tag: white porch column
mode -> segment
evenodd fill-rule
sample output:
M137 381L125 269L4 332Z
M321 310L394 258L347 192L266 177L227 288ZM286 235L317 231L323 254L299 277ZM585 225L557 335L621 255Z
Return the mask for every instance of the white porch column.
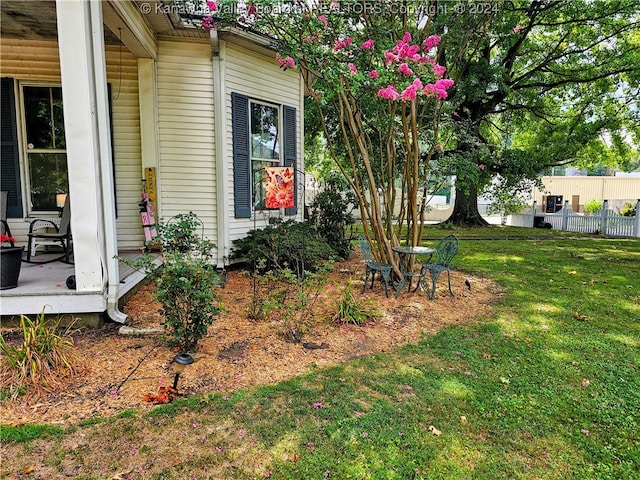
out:
M71 223L73 238L77 291L103 291L104 283L102 260L105 255L102 230L102 184L100 180L100 150L97 117L95 82L107 83L104 76L98 79L94 68L94 58L104 55L104 51L96 51L92 41L92 15L89 2L56 0L57 23L63 98L69 184L69 191L71 199Z

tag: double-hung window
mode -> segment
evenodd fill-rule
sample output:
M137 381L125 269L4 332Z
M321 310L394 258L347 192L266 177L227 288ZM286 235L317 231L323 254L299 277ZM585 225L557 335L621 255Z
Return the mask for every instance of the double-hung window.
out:
M68 193L68 176L66 146L63 116L62 87L45 85L22 85L23 117L24 130L23 135L26 157L26 171L29 199L29 212L53 212L57 211L56 195Z
M297 109L291 106L270 104L261 100L251 99L246 95L234 92L231 96L232 115L233 165L234 199L234 218L251 218L253 212L265 209L267 205L267 188L265 180L265 168L279 166L290 168L288 173L292 176L286 179L293 184L293 207L284 209L285 215L297 215L297 209L297 125Z

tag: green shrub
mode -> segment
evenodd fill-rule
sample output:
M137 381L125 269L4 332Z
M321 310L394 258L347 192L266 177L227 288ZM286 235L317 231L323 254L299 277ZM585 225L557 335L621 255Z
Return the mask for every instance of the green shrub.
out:
M215 270L213 255L214 244L202 236L203 225L196 215L191 212L187 214L179 214L166 223L160 222L157 226L158 235L156 239L162 247L162 265L156 265L154 255L148 253L131 262L126 262L136 268L146 271L149 277L156 282L156 289L152 295L162 306L160 312L164 317L164 324L167 328L168 333L184 352L195 351L199 340L204 336L220 310L215 288L220 285L221 277Z
M362 325L369 321L378 317L379 313L375 307L371 305L370 301L354 295L352 282L350 280L342 291L342 296L333 319L338 322L343 323L352 323L356 325Z
M620 214L624 216L631 217L635 217L637 213L637 203L635 202L625 202L625 204L620 211Z
M452 222L448 221L447 222L443 222L439 224L438 225L439 228L445 230L451 230L454 228L454 224Z
M598 200L593 199L589 201L584 205L584 210L586 214L593 214L601 210L602 206L602 202Z
M61 317L46 323L44 311L32 320L23 314L20 321L23 337L22 345L12 345L5 340L4 336L0 336L0 350L5 357L0 368L2 383L9 388L8 396L14 398L30 390L38 393L42 391L50 392L59 389L63 384L63 378L77 374L78 368L78 355L70 334L71 327L61 327Z
M234 241L234 248L232 254L232 258L245 260L249 269L261 273L272 270L290 270L299 278L303 278L305 272L316 272L324 262L334 259L335 253L324 238L319 234L315 226L307 222L297 222L293 220L284 221L280 219L274 219L273 223L263 228L249 231L247 237Z
M279 334L288 342L298 343L311 326L313 318L313 308L326 282L328 272L332 269L332 264L326 263L315 273L307 272L303 278L298 278L289 270L272 270L263 274L253 273L254 289L249 309L249 317L254 320L269 320L274 326Z
M349 257L352 250L351 239L346 237L345 227L354 223L354 219L351 213L353 206L358 203L352 191L348 189L345 181L337 175L328 177L326 189L317 195L311 205L311 222L317 225L318 232L322 235L340 258L345 259Z

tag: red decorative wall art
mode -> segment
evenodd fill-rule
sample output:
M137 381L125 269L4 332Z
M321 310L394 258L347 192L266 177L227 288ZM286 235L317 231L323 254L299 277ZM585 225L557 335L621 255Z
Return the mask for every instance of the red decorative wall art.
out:
M293 167L265 167L266 198L266 209L293 208L295 200L294 195L294 174Z

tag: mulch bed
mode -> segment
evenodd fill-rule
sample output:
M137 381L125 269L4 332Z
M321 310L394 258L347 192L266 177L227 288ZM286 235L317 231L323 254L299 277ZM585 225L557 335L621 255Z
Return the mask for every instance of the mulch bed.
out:
M486 315L495 301L501 297L501 289L487 279L471 277L460 272L452 271L452 285L456 296L451 298L446 287L446 278L441 279L436 299L431 302L422 292L401 294L399 298L386 298L380 283L360 297L365 267L360 256L354 254L350 260L336 264L313 310L313 324L299 343L288 342L278 332L283 328L278 317L256 322L248 318L248 309L253 292L253 279L236 268L229 271L226 284L220 291L221 304L224 310L209 329L207 336L200 341L194 364L187 367L180 379L178 389L181 397L214 392L226 392L258 385L274 384L309 371L343 363L355 358L391 350L401 345L418 342L423 336L433 334L443 327L468 323L478 316ZM81 360L82 372L67 379L64 390L44 395L27 394L15 401L4 401L0 407L0 422L4 424L44 423L65 424L96 416L109 416L126 409L150 410L154 405L143 400L144 395L172 386L173 376L170 362L176 353L161 336L127 336L119 334L119 325L109 323L104 328L74 333ZM350 324L339 324L331 320L344 287L351 280L358 298L366 298L378 306L380 318L361 327ZM157 304L151 300L153 285L149 284L139 289L126 304L124 311L130 317L132 326L143 328L159 328L162 321ZM13 338L15 333L3 329L2 334ZM471 284L471 290L464 285L467 278Z

